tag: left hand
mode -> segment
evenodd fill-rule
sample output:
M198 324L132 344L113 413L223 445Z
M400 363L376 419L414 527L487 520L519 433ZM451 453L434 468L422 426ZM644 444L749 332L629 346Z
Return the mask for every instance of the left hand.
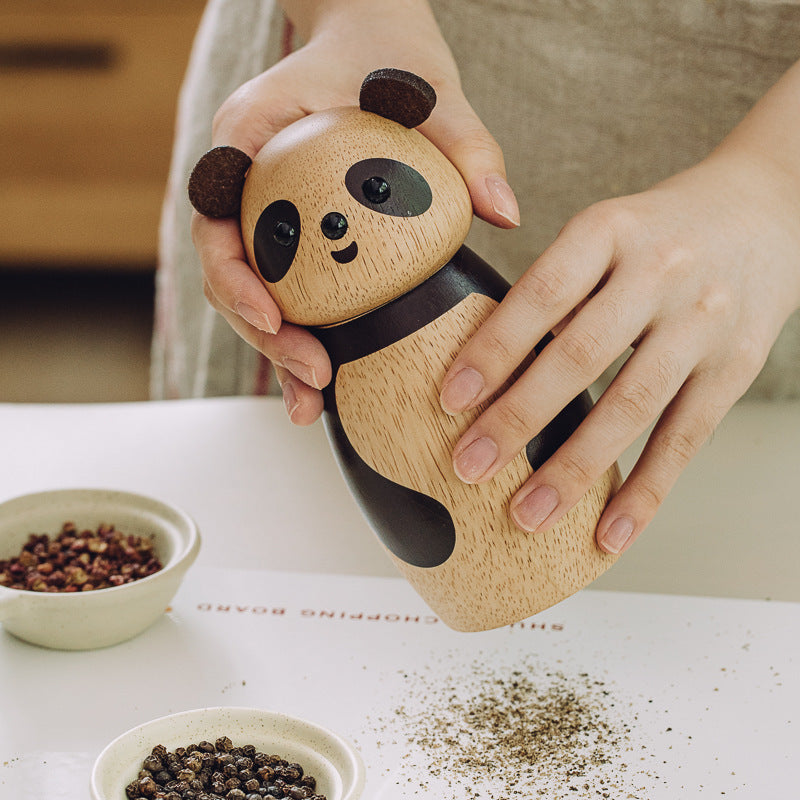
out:
M600 202L574 217L459 354L442 383L441 403L447 413L457 413L476 406L497 392L548 330L557 334L534 361L475 421L454 448L454 466L462 481L484 483L508 463L559 411L632 345L633 353L575 433L519 490L509 505L513 520L526 531L545 530L558 521L654 420L658 420L635 467L602 516L597 529L598 546L610 553L622 552L647 525L683 469L757 375L789 314L800 305L800 190L795 179L757 149L722 147L705 161L639 194Z

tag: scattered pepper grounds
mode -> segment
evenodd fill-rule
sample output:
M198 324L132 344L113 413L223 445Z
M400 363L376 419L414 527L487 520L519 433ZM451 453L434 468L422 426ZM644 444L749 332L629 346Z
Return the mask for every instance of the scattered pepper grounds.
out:
M316 778L306 774L301 764L291 763L277 755L265 755L250 744L236 748L229 737L223 735L213 743L204 741L171 751L161 744L155 746L143 762L138 777L125 788L128 800L282 800L326 800L325 796L316 793Z
M129 535L116 530L115 526L101 523L95 531L86 529L79 531L74 523L65 521L59 534L52 539L48 534L31 534L18 556L0 561L0 586L14 589L43 592L77 592L115 587L144 578L162 569L162 565L155 551L152 537Z

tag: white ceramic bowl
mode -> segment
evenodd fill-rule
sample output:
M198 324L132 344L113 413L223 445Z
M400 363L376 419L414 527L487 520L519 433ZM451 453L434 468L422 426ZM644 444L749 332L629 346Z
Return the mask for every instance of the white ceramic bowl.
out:
M142 536L152 534L156 553L164 566L161 570L145 578L116 587L76 593L50 593L16 590L0 586L0 621L8 632L31 643L56 649L77 650L105 647L130 639L147 628L163 614L200 549L200 539L196 525L188 515L179 509L153 498L121 491L98 489L69 489L48 491L21 496L0 504L0 558L7 559L18 554L31 533L57 535L65 521L74 522L78 528L96 529L101 523L111 524L124 533Z
M312 722L265 710L233 707L215 707L187 711L159 718L129 730L110 743L97 758L92 771L90 784L92 800L126 800L125 787L137 777L143 761L155 745L162 744L169 750L204 740L212 742L222 736L228 736L235 746L254 745L259 751L280 756L303 767L306 774L313 775L317 781L317 792L324 794L329 800L357 800L361 797L365 780L365 769L359 753L353 746L337 734Z

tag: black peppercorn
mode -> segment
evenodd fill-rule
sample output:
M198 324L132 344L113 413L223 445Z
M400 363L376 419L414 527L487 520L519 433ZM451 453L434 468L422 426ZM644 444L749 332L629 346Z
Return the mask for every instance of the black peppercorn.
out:
M265 765L259 767L257 771L257 775L264 781L268 782L272 781L275 775L274 769L271 766Z
M325 800L324 795L314 795L316 784L314 777L305 775L301 765L289 762L276 755L269 756L257 751L254 745L234 746L229 737L218 737L214 744L204 741L168 752L163 745L157 745L144 760L138 778L124 788L128 800L291 800Z
M143 777L138 780L138 791L140 795L147 797L152 797L157 791L158 787L154 780L150 777Z
M191 756L187 757L184 761L183 765L185 769L189 770L195 773L199 772L202 766L202 762L200 758L192 754Z
M160 759L151 754L146 758L144 760L142 764L143 769L148 770L153 773L159 772L163 769L163 765Z

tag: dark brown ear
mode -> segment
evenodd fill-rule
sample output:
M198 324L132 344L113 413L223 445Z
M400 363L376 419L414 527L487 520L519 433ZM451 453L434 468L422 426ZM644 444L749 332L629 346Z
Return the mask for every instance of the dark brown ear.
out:
M189 179L188 188L189 199L193 207L203 215L216 218L235 216L239 214L242 195L246 174L252 162L251 158L242 151L232 146L221 146L212 149L202 156L194 168Z
M359 100L360 108L377 114L385 118L393 120L410 129L423 123L430 115L436 103L436 95L434 89L424 80L413 73L397 69L386 68L371 72L362 83Z

